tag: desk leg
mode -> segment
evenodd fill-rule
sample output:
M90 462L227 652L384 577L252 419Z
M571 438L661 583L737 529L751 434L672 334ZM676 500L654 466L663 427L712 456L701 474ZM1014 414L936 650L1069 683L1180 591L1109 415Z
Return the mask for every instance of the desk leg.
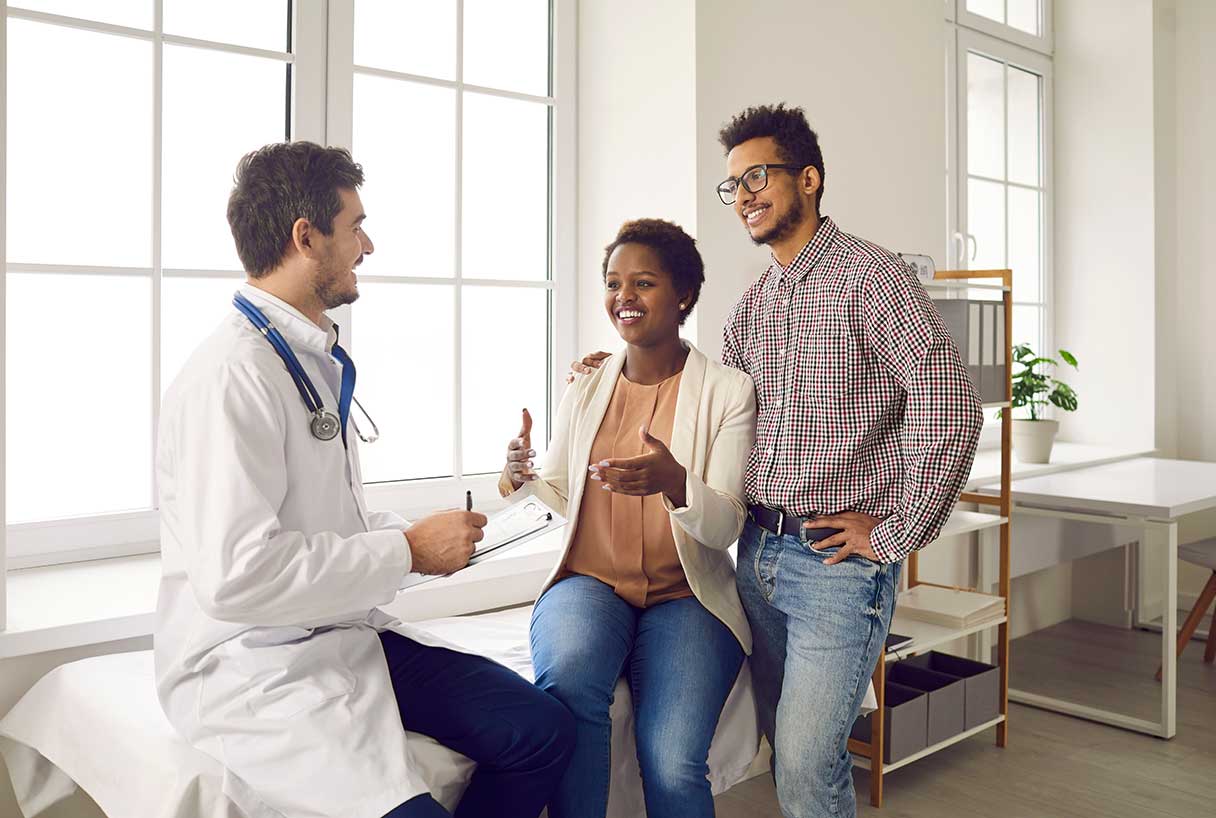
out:
M1178 526L1176 522L1163 523L1150 523L1146 525L1146 537L1164 546L1165 558L1162 607L1162 639L1161 722L1159 735L1164 738L1172 738L1176 733L1177 663L1176 647L1177 633L1177 568ZM1153 549L1154 553L1159 553L1158 549Z

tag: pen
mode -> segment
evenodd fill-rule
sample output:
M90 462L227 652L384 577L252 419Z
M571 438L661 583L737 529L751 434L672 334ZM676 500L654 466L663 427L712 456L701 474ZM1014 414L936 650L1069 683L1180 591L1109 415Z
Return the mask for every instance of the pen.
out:
M471 490L466 490L466 511L472 511L473 507L473 501L472 497Z

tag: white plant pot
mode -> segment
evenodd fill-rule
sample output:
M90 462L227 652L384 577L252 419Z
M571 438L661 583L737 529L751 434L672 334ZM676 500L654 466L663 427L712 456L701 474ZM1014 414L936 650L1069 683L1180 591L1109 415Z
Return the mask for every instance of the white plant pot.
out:
M1012 441L1015 454L1018 460L1023 463L1044 464L1049 462L1052 448L1060 423L1054 420L1041 420L1015 419L1012 423Z

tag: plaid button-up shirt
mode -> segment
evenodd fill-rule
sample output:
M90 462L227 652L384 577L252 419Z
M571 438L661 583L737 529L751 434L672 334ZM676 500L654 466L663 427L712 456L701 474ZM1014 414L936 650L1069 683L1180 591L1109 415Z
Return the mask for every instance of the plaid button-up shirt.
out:
M980 401L944 323L920 283L896 255L842 231L828 218L823 218L813 238L785 270L775 261L738 301L724 330L723 363L749 373L756 383L758 415L756 443L748 460L745 482L749 501L802 517L856 511L882 519L870 536L872 548L882 562L897 562L936 539L968 477L983 421Z

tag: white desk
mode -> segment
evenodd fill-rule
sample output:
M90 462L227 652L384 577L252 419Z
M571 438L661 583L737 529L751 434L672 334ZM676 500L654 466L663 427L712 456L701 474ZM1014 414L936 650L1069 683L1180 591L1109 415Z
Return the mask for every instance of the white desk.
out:
M1141 457L1013 481L1011 489L1015 515L1030 522L1037 517L1137 530L1140 545L1137 549L1137 578L1149 577L1160 571L1162 588L1162 650L1161 719L1153 722L1024 691L1009 690L1011 700L1167 738L1175 735L1176 667L1178 522L1185 516L1216 507L1216 463ZM1194 539L1215 535L1216 531L1191 533ZM1148 565L1149 559L1164 560L1164 565ZM1113 537L1110 543L1126 542Z

